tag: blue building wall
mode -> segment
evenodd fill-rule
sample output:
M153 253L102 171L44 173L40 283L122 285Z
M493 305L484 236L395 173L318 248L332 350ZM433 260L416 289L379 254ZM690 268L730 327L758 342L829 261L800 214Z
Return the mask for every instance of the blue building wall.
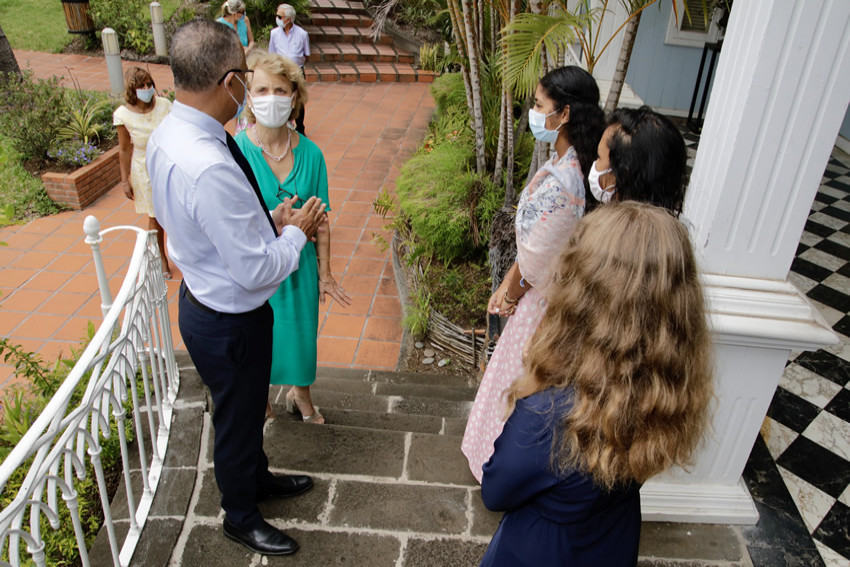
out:
M672 6L672 2L660 2L660 7L652 6L643 11L632 54L626 80L635 93L650 106L661 109L669 109L687 112L690 106L702 54L702 48L667 45L664 42Z

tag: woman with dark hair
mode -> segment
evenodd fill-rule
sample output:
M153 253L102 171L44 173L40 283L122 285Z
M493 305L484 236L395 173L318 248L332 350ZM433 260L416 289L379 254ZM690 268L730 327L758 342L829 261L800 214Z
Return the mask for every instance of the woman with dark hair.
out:
M598 143L604 128L604 115L599 106L599 89L591 75L579 67L569 66L553 70L541 79L535 91L534 106L529 112L529 128L539 141L553 143L555 153L536 173L519 198L516 217L517 259L488 303L488 312L511 317L500 338L481 383L468 422L462 445L473 475L480 481L483 465L492 454L494 441L501 431L506 413L504 393L522 373L522 348L535 330L545 311L546 303L540 291L550 281L552 262L567 241L584 212L585 204L586 176L596 156Z
M685 175L687 156L684 140L676 126L667 118L645 106L638 109L619 109L613 112L598 147L598 158L591 169L588 180L593 199L588 202L587 211L592 210L597 202L636 200L662 206L675 213L681 212L685 191Z
M147 141L153 131L171 111L172 103L166 98L156 96L156 87L149 72L139 67L129 67L125 74L124 104L118 107L113 114L113 123L117 129L119 145L119 163L123 190L128 199L133 200L136 212L148 215L148 230L157 230L157 240L161 258L164 278L168 279L172 277L165 247L165 235L154 214L151 183L146 166L146 149Z
M639 488L647 479L675 465L687 465L708 426L712 395L711 345L697 266L686 228L666 209L636 202L606 204L583 218L557 261L553 285L547 288L548 310L528 345L523 376L507 392L509 416L490 460L484 465L481 495L488 509L506 512L480 564L487 567L513 567L551 565L633 567L637 562L641 523Z

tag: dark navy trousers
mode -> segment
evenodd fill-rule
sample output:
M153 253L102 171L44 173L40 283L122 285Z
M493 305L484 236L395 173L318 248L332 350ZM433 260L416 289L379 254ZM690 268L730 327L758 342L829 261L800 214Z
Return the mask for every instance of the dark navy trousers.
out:
M178 322L183 340L204 384L208 387L214 403L213 424L215 431L214 454L215 475L221 494L221 505L230 521L242 529L256 528L263 520L255 502L264 494L271 474L268 470L268 460L262 448L266 404L268 399L271 365L273 312L268 303L250 312L239 314L218 313L200 307L187 298L185 283L180 290Z

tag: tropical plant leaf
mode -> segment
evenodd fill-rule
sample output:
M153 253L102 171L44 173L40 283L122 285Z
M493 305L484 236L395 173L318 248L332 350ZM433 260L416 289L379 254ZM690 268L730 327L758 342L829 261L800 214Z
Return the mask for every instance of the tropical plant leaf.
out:
M565 11L557 7L553 15L546 15L525 13L519 14L502 31L503 61L503 78L519 98L525 98L532 93L542 75L542 60L541 56L544 47L549 54L557 53L576 41L579 31L592 23L592 13L575 15Z

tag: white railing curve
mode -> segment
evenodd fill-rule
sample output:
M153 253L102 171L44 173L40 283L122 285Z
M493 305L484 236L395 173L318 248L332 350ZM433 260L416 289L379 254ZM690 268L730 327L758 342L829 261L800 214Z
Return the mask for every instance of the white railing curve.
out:
M74 481L87 476L86 457L91 464L101 496L101 505L113 566L128 566L138 542L159 483L169 437L173 407L180 382L173 349L165 285L155 233L126 225L102 230L94 216L85 219L86 243L91 243L103 302L104 320L64 382L19 443L0 465L0 494L14 472L25 470L25 478L12 503L0 511L0 558L0 565L18 567L22 562L45 566L45 544L41 534L43 517L54 530L59 528L61 506L68 507L83 567L91 565L84 538ZM122 457L121 477L126 495L128 532L119 543L100 455L102 442L109 437L115 424ZM129 268L113 303L100 256L100 243L104 234L127 230L135 232L135 244ZM75 390L84 389L81 401L69 410ZM141 497L137 499L132 483L142 483ZM124 406L130 400L133 414L128 416ZM132 431L134 440L129 442L126 431Z

